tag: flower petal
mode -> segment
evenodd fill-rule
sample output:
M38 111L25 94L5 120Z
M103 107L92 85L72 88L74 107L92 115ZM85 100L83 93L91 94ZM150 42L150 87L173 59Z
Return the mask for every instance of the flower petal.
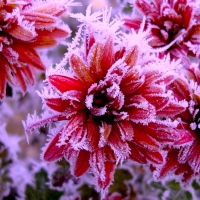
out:
M103 45L99 43L95 43L90 50L89 54L87 58L89 65L90 71L91 69L91 74L95 77L96 81L98 81L102 79L103 77L103 69L101 65L102 56L103 52Z
M61 134L62 130L60 130L54 137L50 142L44 152L42 156L44 160L51 162L56 161L62 158L63 156L63 151L65 147L64 145L60 146L58 146L59 141Z
M68 107L70 102L68 101L70 100L62 100L61 97L59 98L45 98L46 105L50 108L56 111L60 112L64 112L67 108Z
M99 129L99 125L91 119L91 121L89 118L85 124L86 128L86 134L87 132L86 137L85 143L84 145L87 150L91 152L92 152L96 149L98 148L98 144L100 137Z
M104 72L104 76L105 75L112 65L114 60L114 54L113 41L111 36L108 36L107 40L104 47L103 52L101 64L103 72Z
M80 150L78 154L77 158L74 162L74 166L72 170L72 173L77 177L79 177L86 173L86 172L89 168L90 166L89 161L90 157L90 153L89 152L84 150Z
M118 122L117 121L117 125L120 131L122 139L125 140L129 141L133 139L134 133L134 132L131 122L130 122L126 120Z
M141 129L140 126L134 126L134 137L133 141L139 146L145 149L149 149L153 151L158 151L160 147L159 148L159 143L157 143L155 139L149 136L148 132L145 132L147 131Z
M70 58L70 63L72 68L76 74L86 87L89 88L95 81L95 80L90 71L90 70L81 59L77 55L73 54L72 54Z
M33 48L29 48L27 44L27 46L22 43L20 43L14 42L11 47L12 49L13 47L13 50L17 52L19 56L19 59L21 62L28 63L41 70L44 70L45 68L45 67L42 62L39 55L38 54Z
M119 129L118 128L116 125L113 125L112 130L108 138L108 141L110 146L114 152L117 158L117 162L122 162L124 161L127 156L128 158L129 152L129 148L127 142L126 142L123 140L122 140Z
M61 92L63 93L70 90L81 90L82 92L83 88L83 85L81 81L77 79L71 77L59 75L52 75L48 76L48 79L51 84L57 89Z

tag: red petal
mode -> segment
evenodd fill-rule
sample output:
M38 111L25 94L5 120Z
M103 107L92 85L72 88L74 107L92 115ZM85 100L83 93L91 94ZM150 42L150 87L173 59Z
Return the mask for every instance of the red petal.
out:
M44 14L48 14L52 16L59 16L64 12L66 11L66 7L64 5L62 6L58 4L56 4L56 2L54 3L49 3L41 4L40 6L33 8L33 12L36 12Z
M92 47L95 42L95 39L93 34L89 27L88 26L88 31L86 35L86 54L87 56L89 52L91 47Z
M81 90L82 92L83 88L83 85L81 81L77 79L72 78L67 76L57 75L50 75L49 77L48 75L49 82L61 92L63 93L70 90Z
M31 43L30 42L29 47L35 48L39 48L37 49L42 48L47 48L52 47L56 45L57 45L57 41L54 39L50 37L44 36L38 35L40 36L37 36L35 40L33 40L35 41Z
M24 92L26 92L27 88L26 82L25 82L21 68L17 67L16 67L14 72L13 73L17 81L17 82L23 91Z
M70 100L63 100L60 98L48 98L50 99L45 98L46 105L52 109L59 112L64 112L68 107L70 102L68 101Z
M34 79L32 71L30 66L26 65L28 66L23 67L22 69L23 73L31 85L34 85Z
M114 59L114 54L113 41L111 37L112 36L109 36L105 44L103 51L102 59L101 63L102 69L104 72L104 76L107 73L108 69L112 66Z
M121 161L122 161L128 156L129 152L129 148L127 142L126 142L123 140L122 140L118 127L115 125L113 125L112 130L108 138L109 144L114 152L117 158Z
M45 30L40 30L40 29L36 31L38 35L43 36L44 36L52 38L66 38L69 34L70 30L68 28L64 29L63 29L56 27L54 28L52 28L54 29L50 31L50 30L43 29Z
M32 12L28 11L30 12L23 12L24 20L26 20L30 22L34 22L34 27L38 29L41 28L49 28L53 26L51 25L55 25L56 21L56 18L51 15L46 14L44 13L36 12Z
M103 51L103 45L98 43L95 43L90 50L89 54L87 58L88 58L89 67L93 76L95 77L96 81L98 81L102 79L103 79L103 73L101 63Z
M166 162L165 164L160 171L159 176L159 178L161 178L167 175L167 173L168 173L176 168L177 168L178 164L178 150L175 149L171 151L168 154L167 159L166 157Z
M121 90L124 95L128 95L132 94L140 88L145 82L144 78L141 78L141 74L137 71L136 70L132 70L130 71L126 74L122 80L121 85Z
M65 146L65 147L63 151L63 155L66 160L70 163L71 163L75 162L73 161L77 159L77 154L78 156L79 151L73 149L73 148L70 143L67 143Z
M80 177L81 176L85 173L86 173L86 172L90 166L89 164L90 154L88 151L82 150L81 151L80 150L77 158L75 162L75 167L74 165L73 173L76 177Z
M181 113L185 111L186 107L186 106L180 104L182 103L175 102L171 102L167 104L167 106L162 109L157 111L157 115L159 116L168 117L172 117Z
M136 64L138 57L138 47L136 46L134 46L130 51L125 53L125 63L131 67L132 67Z
M44 160L52 162L58 160L63 157L63 151L65 147L64 145L63 145L59 147L57 144L59 141L59 139L61 135L62 129L60 132L56 134L52 140L51 140L43 154L43 156Z
M72 68L76 74L83 83L87 88L91 86L95 81L95 80L90 71L90 70L81 59L77 55L73 54L72 54L70 58L70 63Z
M191 6L187 5L184 12L183 18L184 28L186 28L186 30L189 26L191 22L192 15L193 9Z
M85 122L86 126L86 131L87 133L86 138L86 142L85 140L87 147L88 151L94 152L93 151L98 148L98 145L100 137L99 129L99 125L93 121L92 121L88 119L86 123Z
M77 129L72 132L71 136L69 141L71 145L74 149L82 149L84 144L85 138L85 134L86 134L84 130L83 131L83 126L79 126Z
M104 148L105 160L111 162L115 162L116 164L116 156L114 152L111 148L110 146L106 145Z
M18 43L15 41L14 41L11 48L16 51L19 55L19 60L25 63L28 63L41 70L44 70L45 68L45 67L42 62L39 55L38 54L33 48L29 48L25 43Z
M169 103L170 99L168 96L164 96L163 94L163 97L161 93L161 95L157 94L148 94L143 96L148 100L149 104L150 103L155 106L155 107L157 111L163 109L164 109L165 106Z
M195 138L194 138L190 132L191 131L189 131L185 129L177 129L178 133L179 133L180 139L173 144L176 145L182 145L191 143Z
M187 4L187 0L177 0L176 2L175 0L174 9L175 11L179 13L179 9L183 8L182 7L181 4L183 4L185 6Z
M113 179L114 172L115 168L115 163L111 162L105 162L104 164L105 176L105 180L102 180L99 176L98 181L98 185L100 189L100 190L104 190L109 187Z
M125 121L117 122L117 124L119 129L123 140L127 140L128 141L132 140L132 139L134 135L133 127L132 126L131 122L127 121L123 120Z
M159 147L160 148L158 143L153 138L148 135L148 131L147 133L143 131L143 130L136 126L135 128L134 126L134 139L133 141L139 146L145 149L151 149L153 151L158 151Z
M147 159L155 164L162 164L164 161L162 154L156 151L145 151L145 156Z
M161 124L159 124L159 120L158 122L150 122L147 126L141 125L137 125L137 129L140 130L140 129L144 131L142 132L148 133L149 137L150 136L160 143L166 144L167 143L173 143L180 139L180 136L177 130L169 125Z
M130 19L126 18L121 20L125 21L124 22L124 25L129 28L131 28L135 30L139 30L139 29L141 26L142 19L140 18Z
M143 12L145 16L148 16L154 11L151 5L150 5L144 0L136 0L136 2L135 3L139 10Z
M147 162L147 160L146 159L143 151L144 151L143 149L135 145L135 144L131 142L129 143L130 151L129 158L132 159L132 160L142 164L146 164Z
M145 124L146 124L154 119L156 115L155 107L148 103L143 97L138 95L134 95L135 99L135 102L133 102L134 104L130 107L128 107L127 111L129 115L130 120L137 123L139 122ZM132 99L132 101L134 101L133 97ZM144 101L141 101L142 100Z
M9 34L13 36L14 38L24 41L29 41L36 37L36 34L33 34L32 30L31 32L29 28L29 31L28 28L26 29L23 27L17 24L13 24L12 27L7 30Z

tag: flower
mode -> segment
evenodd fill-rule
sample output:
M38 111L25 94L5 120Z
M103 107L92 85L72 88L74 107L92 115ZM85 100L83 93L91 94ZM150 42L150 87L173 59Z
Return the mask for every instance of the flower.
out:
M184 0L166 0L168 1L160 0L153 0L149 1L145 0L136 0L135 4L137 8L146 18L146 28L151 30L150 31L149 37L151 37L150 45L155 48L161 48L162 52L160 55L170 53L172 59L181 58L184 65L189 66L190 62L188 55L193 56L199 58L200 54L200 41L199 37L200 23L199 19L200 15L199 11L200 5L198 1ZM125 26L131 28L138 30L142 20L140 17L128 18L124 17Z
M168 147L168 153L166 158L166 162L161 168L156 171L158 178L161 178L165 176L170 173L175 173L175 175L182 175L182 180L186 182L190 180L194 177L200 174L200 156L199 152L200 144L200 134L199 136L200 130L199 120L200 114L200 88L198 84L194 80L190 79L189 80L184 77L181 77L176 80L172 86L172 88L176 94L178 99L184 99L188 101L189 105L187 109L182 113L178 116L180 123L178 127L177 127L182 133L183 138L177 143L174 144L174 146ZM180 144L181 141L181 146Z
M107 15L108 11L102 13L104 22L94 19L89 21L87 17L78 31L79 35L75 38L65 59L69 59L69 68L66 72L57 65L57 69L51 69L47 74L46 83L49 85L39 94L42 98L45 106L51 109L51 113L43 114L41 119L34 115L28 117L27 121L24 125L26 131L31 131L43 125L55 122L57 123L57 128L53 130L53 134L43 151L42 158L47 161L56 161L64 157L70 164L72 174L79 178L88 171L93 173L95 177L95 184L99 190L103 195L113 180L113 175L117 164L122 162L129 158L142 164L151 163L156 165L164 162L164 153L162 150L162 145L167 144L171 144L180 139L179 132L175 129L177 122L170 119L184 111L187 105L184 101L178 101L167 87L174 81L177 74L170 70L160 66L167 64L167 60L154 59L146 60L142 52L147 50L147 42L145 36L146 32L137 35L134 31L129 34L118 35L117 21L109 23ZM74 43L82 39L82 35L86 36L81 47ZM108 28L106 34L104 33L105 26Z
M25 0L21 1L17 0L11 1L0 1L0 25L1 29L0 40L0 57L1 65L0 72L1 76L0 81L0 100L5 96L6 83L8 83L15 86L19 86L24 93L27 89L27 81L32 85L34 84L34 69L44 70L45 66L43 63L41 58L36 49L48 48L56 45L58 39L66 37L69 35L69 27L58 27L58 18L62 13L66 11L66 6L59 3L44 1L38 1Z

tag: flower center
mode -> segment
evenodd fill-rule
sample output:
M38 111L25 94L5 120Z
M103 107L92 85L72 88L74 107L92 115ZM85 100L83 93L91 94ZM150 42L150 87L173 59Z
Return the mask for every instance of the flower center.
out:
M116 116L120 115L121 109L124 103L124 97L118 85L114 83L111 85L103 81L98 84L95 84L91 86L88 91L88 95L86 97L85 103L88 110L88 112L90 116L92 115L94 120L101 124L102 121L109 122L113 122L116 118Z
M99 108L103 107L107 104L105 103L108 103L107 96L106 98L107 93L105 89L103 89L103 90L95 92L94 95L94 97L92 105Z

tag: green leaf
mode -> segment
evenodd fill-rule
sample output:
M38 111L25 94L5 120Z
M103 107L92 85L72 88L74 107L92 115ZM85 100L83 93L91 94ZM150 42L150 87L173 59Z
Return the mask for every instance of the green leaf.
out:
M117 169L115 172L114 177L114 181L112 185L111 185L109 189L111 193L117 192L121 194L123 196L121 197L126 197L128 188L127 187L127 186L124 181L127 180L128 180L132 179L132 175L127 170L123 169Z
M89 200L87 199L94 200L99 200L100 198L99 194L96 192L94 188L90 187L86 184L82 185L78 190L79 191L81 196L81 200Z
M25 193L26 197L26 200L60 200L58 199L62 196L63 192L51 189L49 187L47 183L49 182L48 175L47 177L47 172L43 169L40 170L40 171L35 174L35 187L31 186L32 185L28 185L27 184Z

